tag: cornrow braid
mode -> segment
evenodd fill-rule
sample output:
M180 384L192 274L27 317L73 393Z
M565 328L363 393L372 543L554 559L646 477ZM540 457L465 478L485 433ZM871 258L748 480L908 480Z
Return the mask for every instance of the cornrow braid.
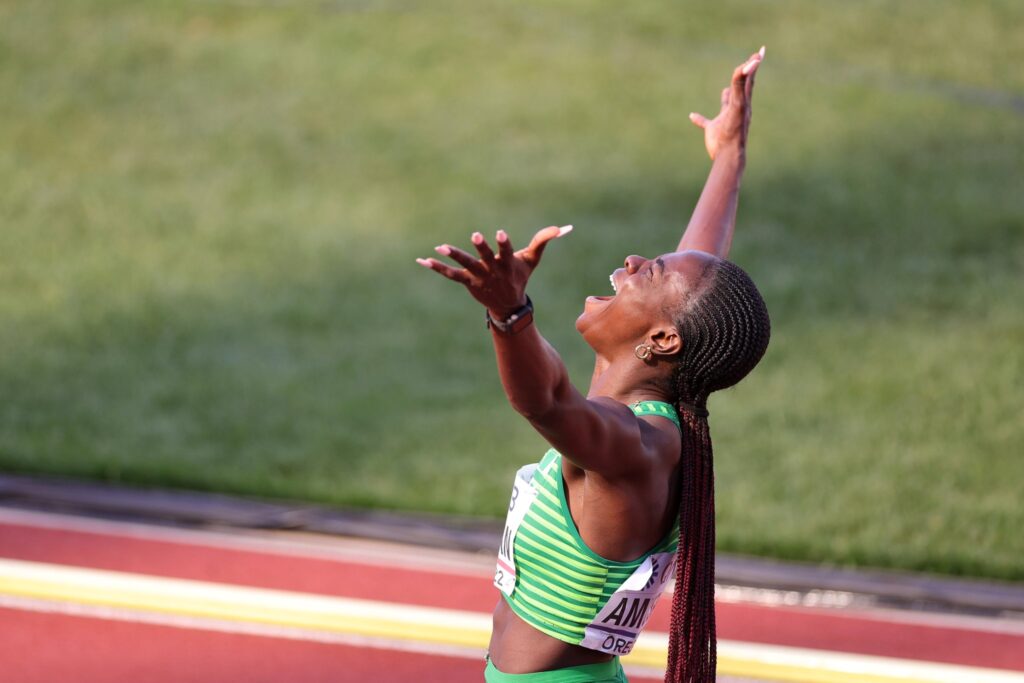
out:
M714 596L715 519L713 455L706 405L710 393L736 384L756 366L766 350L770 334L770 322L764 301L753 282L742 269L728 261L716 260L706 268L698 288L675 316L683 345L673 376L676 404L679 411L682 430L682 450L680 470L680 537L676 560L676 582L672 605L666 683L711 683L715 680L717 659Z

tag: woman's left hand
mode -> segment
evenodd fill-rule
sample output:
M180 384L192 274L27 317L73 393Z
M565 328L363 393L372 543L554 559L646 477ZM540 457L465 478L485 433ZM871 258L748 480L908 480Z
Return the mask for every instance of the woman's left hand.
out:
M463 268L455 268L434 258L417 258L417 263L438 273L452 281L463 284L472 297L489 309L493 318L503 320L526 304L525 290L529 278L539 263L544 250L549 242L570 232L573 226L555 227L551 226L537 232L527 247L514 251L507 234L501 229L497 233L498 254L494 252L481 233L473 233L471 240L478 253L479 259L456 247L446 244L435 247L437 253L450 258Z
M713 161L720 150L730 148L745 152L751 117L751 102L756 72L765 56L765 48L763 47L734 70L730 85L722 91L720 113L710 120L697 113L691 113L689 117L693 123L704 130L706 148Z

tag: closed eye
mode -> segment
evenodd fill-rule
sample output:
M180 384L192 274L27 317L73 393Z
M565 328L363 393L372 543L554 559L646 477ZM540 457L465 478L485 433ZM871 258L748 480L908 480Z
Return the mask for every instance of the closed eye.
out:
M650 262L647 273L650 280L653 280L654 272L654 266L656 265L660 267L660 274L663 278L664 274L664 268L665 270L664 262L659 258L654 261Z

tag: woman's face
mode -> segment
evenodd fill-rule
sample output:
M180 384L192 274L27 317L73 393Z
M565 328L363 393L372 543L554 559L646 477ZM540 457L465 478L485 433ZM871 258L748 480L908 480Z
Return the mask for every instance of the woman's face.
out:
M583 312L576 321L577 329L594 349L600 353L614 352L616 346L627 346L630 351L643 340L651 329L663 325L674 325L671 315L688 291L696 289L707 267L715 261L715 257L699 250L666 254L652 259L632 255L626 258L623 268L616 269L610 276L615 296L591 296L586 299Z

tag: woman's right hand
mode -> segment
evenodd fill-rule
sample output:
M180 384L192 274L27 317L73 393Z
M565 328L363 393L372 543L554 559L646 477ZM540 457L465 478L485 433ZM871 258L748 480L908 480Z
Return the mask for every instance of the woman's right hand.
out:
M720 150L733 147L744 153L751 119L751 100L756 72L766 52L763 47L734 70L730 86L722 90L721 109L717 116L710 120L697 113L692 113L688 116L692 122L704 130L706 148L713 161Z
M448 257L460 265L461 269L450 266L434 258L416 259L419 264L436 272L450 280L464 285L471 296L486 307L495 319L503 319L526 304L525 289L530 276L539 263L544 250L549 242L566 234L572 230L572 226L555 227L551 226L537 232L527 247L514 251L507 234L500 229L496 236L498 251L496 255L480 232L474 233L471 240L478 253L479 258L449 244L444 244L434 248L440 255Z

